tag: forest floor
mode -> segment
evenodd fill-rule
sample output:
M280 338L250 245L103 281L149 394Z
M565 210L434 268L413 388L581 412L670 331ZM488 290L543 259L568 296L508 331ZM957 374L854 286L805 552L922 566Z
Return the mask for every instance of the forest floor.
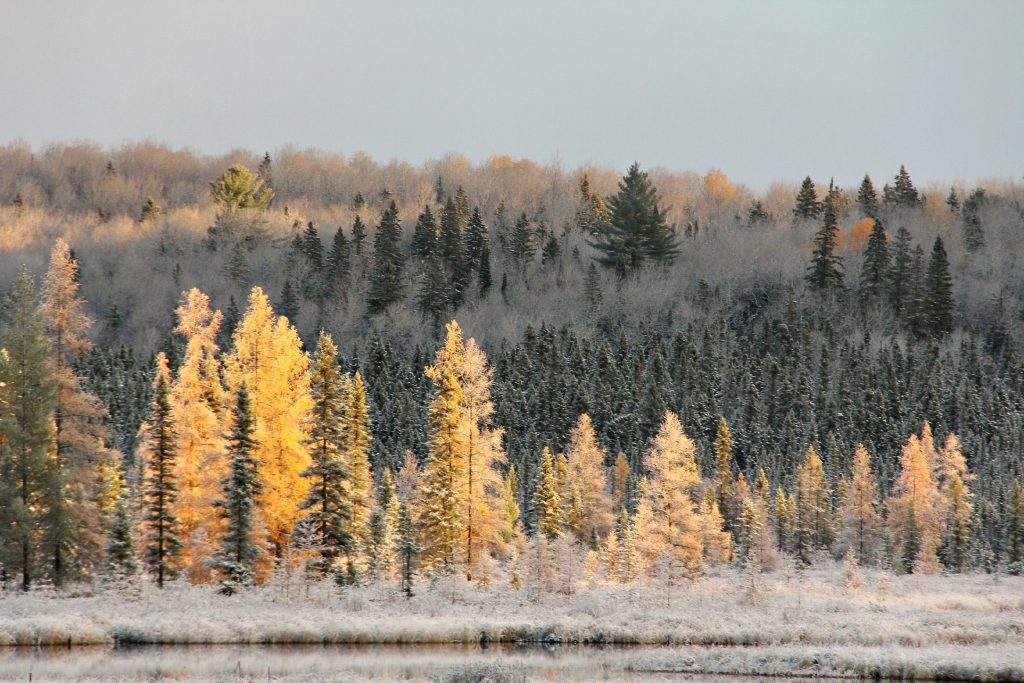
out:
M341 589L329 584L282 580L229 597L217 595L214 587L175 583L162 590L146 584L132 591L0 592L0 645L43 646L100 646L104 652L140 645L344 645L379 646L473 645L472 652L487 653L480 643L544 643L614 671L653 675L713 673L738 675L1024 681L1024 578L1001 575L903 576L861 569L859 589L846 588L840 565L798 571L782 571L753 577L730 570L715 570L696 583L679 587L582 585L569 594L494 587L485 590L452 580L417 587L417 594L407 600L393 584ZM0 648L0 679L12 679L19 670L18 647ZM630 645L624 648L577 648L578 644Z

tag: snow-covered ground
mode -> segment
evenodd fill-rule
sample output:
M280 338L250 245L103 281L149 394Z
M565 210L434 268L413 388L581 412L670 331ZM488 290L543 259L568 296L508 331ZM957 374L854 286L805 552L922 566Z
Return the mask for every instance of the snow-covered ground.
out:
M229 597L218 596L212 587L175 585L161 591L145 585L137 595L106 591L72 595L0 593L0 644L42 645L101 644L108 648L75 650L75 661L110 657L110 644L477 644L481 642L615 643L672 646L655 648L572 650L587 665L634 676L644 672L710 672L734 674L1024 680L1024 578L1003 576L897 576L862 569L862 588L846 590L841 567L779 572L754 579L726 569L686 587L580 586L570 595L496 587L485 591L454 580L420 588L408 601L392 585L340 590L328 584L278 583ZM18 680L26 665L24 650L0 648L0 677ZM217 680L219 663L188 673L185 680ZM37 658L35 666L64 666L60 657ZM321 669L300 666L281 675L317 674ZM495 651L473 649L468 652L493 657ZM319 657L334 650L318 650L302 656ZM181 658L178 649L165 656ZM358 679L359 670L345 669Z

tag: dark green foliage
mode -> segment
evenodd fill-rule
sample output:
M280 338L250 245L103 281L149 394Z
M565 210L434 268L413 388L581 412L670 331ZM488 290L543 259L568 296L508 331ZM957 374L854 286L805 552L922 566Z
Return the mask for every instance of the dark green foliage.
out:
M953 331L953 312L955 305L952 289L952 277L950 273L948 259L941 237L936 237L930 257L925 278L925 291L923 311L925 331L932 336L941 336Z
M949 194L946 199L946 203L951 213L956 214L960 213L961 206L960 201L956 192L955 188L951 187Z
M548 231L546 239L543 246L541 263L545 265L556 262L560 259L561 249L557 239L553 231Z
M251 582L256 562L262 551L255 538L255 515L258 495L263 491L258 475L259 464L252 454L257 444L255 437L255 422L247 389L244 384L238 390L231 412L231 429L228 439L228 456L230 461L228 474L222 483L222 498L214 502L227 526L212 565L223 577L221 592L231 594L240 586Z
M402 300L404 260L400 247L401 231L396 204L393 200L383 214L374 239L373 270L370 276L368 303L369 313L377 313Z
M144 563L150 574L155 575L158 587L162 588L167 580L173 579L177 574L174 561L182 546L179 536L178 523L171 511L178 491L174 473L177 434L171 411L168 384L161 376L155 388L152 409L147 426L149 458L142 496L146 529Z
M273 188L272 159L269 152L265 152L265 153L257 168L257 174L264 182L264 186L272 190Z
M461 219L455 201L449 198L441 216L441 225L438 246L438 251L444 266L450 284L448 298L454 308L458 308L462 303L469 280L470 270L472 263L467 261L467 256L464 252Z
M890 258L885 229L880 219L875 218L864 255L861 269L858 294L862 306L866 308L884 301L890 269Z
M477 282L481 296L486 295L490 290L492 286L492 278L490 249L486 242L485 242L480 251L477 272Z
M449 281L441 262L437 256L432 256L425 262L422 284L416 298L417 308L432 321L435 331L439 331L442 327L443 319L449 308Z
M416 558L420 550L417 540L417 530L408 507L404 502L400 504L396 531L397 537L396 547L398 556L402 590L407 597L413 597L413 587L415 578Z
M162 208L157 205L152 197L148 197L141 210L139 221L140 224L148 221L152 221L159 217Z
M896 207L905 208L914 208L918 206L921 201L918 194L904 165L901 165L899 172L895 177L893 187L886 192L884 196L884 201L888 204Z
M646 263L670 263L679 252L678 236L666 223L666 210L659 208L660 198L646 172L641 172L638 164L634 163L620 182L618 193L609 199L610 219L606 224L599 225L592 246L600 252L597 259L600 264L614 269L623 275L634 272Z
M426 259L437 252L437 226L432 212L429 206L425 206L423 211L418 218L414 230L412 241L412 250L414 255L422 259Z
M795 219L800 220L817 220L821 217L823 208L822 203L818 201L814 184L809 176L805 178L797 195L793 212Z
M961 218L963 226L964 242L968 252L976 252L984 246L985 242L984 230L982 225L980 212L986 203L986 195L984 189L978 188L964 201L961 213Z
M277 313L287 318L291 321L295 320L299 312L299 301L295 289L292 285L291 279L286 279L281 294L280 298L275 307Z
M902 225L897 231L892 250L892 260L888 277L888 298L891 309L898 320L905 320L911 305L913 256L912 252L913 248L909 233Z
M310 447L311 465L301 474L310 481L310 491L300 507L308 512L303 520L312 542L320 557L315 566L324 577L334 572L337 559L342 553L348 554L353 550L355 541L352 531L353 511L346 490L349 475L342 461L344 447L341 424L346 406L341 374L336 363L336 352L329 336L321 332L312 365L311 391L313 402Z
M347 291L351 275L351 247L343 229L339 227L334 236L331 247L326 260L323 280L324 298L340 297L347 301Z
M363 255L364 245L366 238L366 228L360 216L356 215L351 229L352 235L352 249L356 257Z
M875 219L877 224L879 209L879 203L877 194L869 175L865 174L864 178L859 188L857 196L857 203L863 216Z
M530 222L525 212L515 221L508 244L508 253L514 266L521 269L526 267L532 260L536 251L536 246L533 232L530 226Z
M805 276L805 280L809 288L823 297L835 295L843 291L844 285L843 265L842 260L836 253L838 228L830 193L824 204L823 226L815 233L813 240L814 247L811 263Z
M763 206L760 200L753 200L747 216L747 226L752 227L768 224L773 222L773 216Z
M465 257L469 263L478 263L482 251L489 247L489 239L488 228L484 223L478 207L475 207L464 231L464 249Z
M37 303L34 282L27 269L22 268L12 293L5 298L0 319L0 381L0 440L0 563L6 572L20 574L21 589L28 590L42 568L38 564L46 522L45 509L49 493L60 480L48 456L53 434L51 422L56 399L56 383L49 360L51 351Z
M108 574L118 580L130 579L136 575L139 569L135 551L135 545L133 535L133 522L129 502L122 493L115 506L114 515L109 536L109 540L106 550Z

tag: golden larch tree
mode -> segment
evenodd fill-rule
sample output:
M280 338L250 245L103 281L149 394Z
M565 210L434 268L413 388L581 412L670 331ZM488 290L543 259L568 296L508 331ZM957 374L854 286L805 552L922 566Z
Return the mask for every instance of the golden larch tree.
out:
M583 413L570 433L567 452L569 469L569 478L579 504L576 507L581 514L574 530L580 543L591 542L604 537L611 531L614 525L613 503L608 488L608 473L605 464L606 452L598 445L591 418L588 414Z
M840 543L845 550L853 552L859 563L870 564L875 560L881 540L881 522L877 507L879 503L877 485L872 471L870 455L863 444L858 443L855 449L851 470L851 476L840 511L841 531Z

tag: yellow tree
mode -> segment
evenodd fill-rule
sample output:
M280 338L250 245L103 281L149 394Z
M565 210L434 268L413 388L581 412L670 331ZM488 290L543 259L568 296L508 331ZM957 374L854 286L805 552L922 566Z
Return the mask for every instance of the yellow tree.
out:
M696 447L693 441L685 434L675 413L668 411L646 457L646 466L650 474L650 480L645 487L636 516L636 540L638 549L651 548L665 552L673 575L695 575L701 568L703 552L700 523L694 510L693 493L699 482L695 457ZM649 565L663 558L649 556L645 558ZM647 507L650 512L641 514L641 509Z
M49 267L42 286L41 309L47 334L51 343L51 355L56 381L52 467L54 479L47 503L45 549L51 559L53 582L60 587L71 572L88 572L101 553L103 531L100 516L94 502L101 489L98 473L99 463L116 463L117 455L107 448L108 434L103 424L106 411L96 396L84 388L72 364L92 348L86 334L92 322L83 310L84 302L79 296L79 267L67 243L58 238L52 251Z
M311 463L307 447L311 407L309 361L296 331L285 317L275 317L266 294L256 286L250 294L248 309L233 335L234 349L225 360L224 375L229 391L236 393L244 382L250 396L256 425L255 436L257 443L253 456L260 464L259 472L263 490L258 507L277 557L281 557L295 522L300 513L299 506L307 493L308 481L300 475Z
M352 532L358 543L366 543L369 539L369 520L374 501L374 487L369 459L372 437L365 387L361 374L357 371L352 377L346 377L343 383L344 409L341 425L342 460L348 476L344 483L348 501L351 506L353 523Z
M808 447L807 455L797 474L797 513L795 523L795 550L802 561L809 563L815 551L829 548L833 539L832 514L829 489L825 476L823 464L813 444Z
M184 543L180 558L191 579L204 582L213 578L202 552L219 534L222 523L218 516L210 514L211 505L220 495L220 485L226 474L227 465L224 416L226 396L221 383L216 341L222 313L210 311L209 297L194 288L184 293L176 312L178 323L174 331L185 338L184 356L170 391L170 402L177 426L177 454L174 474L178 490L173 512L178 521L181 537Z
M575 492L575 497L570 490L570 496L578 499L578 504L572 507L579 510L580 518L573 529L579 542L595 544L598 538L603 538L613 529L614 521L612 498L608 490L608 476L604 464L606 453L598 446L591 418L588 414L583 413L570 433L568 449L569 480Z
M841 510L841 542L844 547L855 554L859 563L866 564L874 561L880 541L880 518L877 510L878 502L878 494L876 481L872 472L870 454L863 445L858 443L854 453L850 481Z
M720 512L724 515L727 528L731 529L734 521L733 517L734 495L732 473L732 451L734 444L726 418L721 417L717 436L714 445L716 457L716 475L715 487L716 499Z
M913 433L903 447L900 458L900 474L895 487L894 494L888 501L890 530L903 571L934 571L936 564L936 552L941 538L942 528L941 499L934 474L936 456L929 426L926 422L921 438Z

